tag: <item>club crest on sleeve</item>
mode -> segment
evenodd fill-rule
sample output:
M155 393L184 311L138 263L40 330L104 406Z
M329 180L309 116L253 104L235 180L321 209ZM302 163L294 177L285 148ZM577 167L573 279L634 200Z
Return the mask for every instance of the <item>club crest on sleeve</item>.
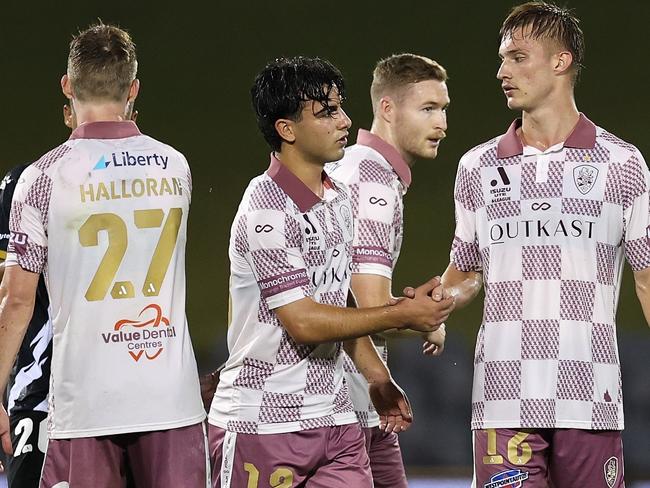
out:
M573 170L573 176L575 184L580 193L584 195L590 192L596 181L599 172L597 168L593 166L584 164L584 165L576 166Z
M606 484L609 488L613 488L618 477L618 460L616 457L612 456L605 462L603 467L604 471L604 476Z

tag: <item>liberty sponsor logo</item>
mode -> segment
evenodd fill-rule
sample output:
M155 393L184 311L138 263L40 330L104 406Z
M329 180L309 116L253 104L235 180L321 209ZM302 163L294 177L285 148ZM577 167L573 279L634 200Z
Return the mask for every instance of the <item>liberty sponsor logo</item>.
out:
M609 488L613 488L618 477L618 460L616 457L612 456L605 462L603 467L604 473L605 482Z
M8 251L13 252L20 255L24 254L27 250L29 239L27 234L19 232L14 232L10 232Z
M504 471L497 474L493 475L488 483L484 484L484 488L519 488L523 486L525 481L529 478L529 473L518 469L512 469L510 470Z
M491 226L489 232L491 244L498 244L503 243L508 239L533 239L562 237L581 238L586 238L591 239L593 235L595 221L582 220L578 219L567 220L561 219L535 220L525 220L502 223L496 223Z
M108 159L103 154L99 159L94 166L92 170L102 170L106 169L110 166L117 167L152 166L160 166L164 169L167 168L169 157L155 154L145 155L133 155L126 151L119 153L112 153Z
M141 179L137 178L128 180L117 180L106 182L91 183L80 185L80 199L82 203L99 201L147 197L178 196L183 194L182 182L180 178L172 177L174 178L147 178Z
M533 202L531 205L531 209L534 211L545 211L550 209L551 208L551 204L547 202L540 202L542 203L537 202Z
M383 198L380 198L372 196L369 199L369 203L372 205L377 205L382 206L382 207L387 205L387 201Z
M575 167L573 170L573 176L575 184L580 193L584 195L590 192L594 186L599 172L596 167L589 165L581 165Z
M256 225L254 229L256 233L263 233L261 232L267 233L271 232L274 228L274 227L268 224L263 224L265 225Z
M161 355L168 340L176 337L175 327L170 325L169 319L163 315L161 307L156 304L151 304L142 309L136 320L128 319L123 319L116 322L111 332L101 333L101 337L105 344L124 344L129 355L136 362L140 361L143 357L148 360L153 360Z

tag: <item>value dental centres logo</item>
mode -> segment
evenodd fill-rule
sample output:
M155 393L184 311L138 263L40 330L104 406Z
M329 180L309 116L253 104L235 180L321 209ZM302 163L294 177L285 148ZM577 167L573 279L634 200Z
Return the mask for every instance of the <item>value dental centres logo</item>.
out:
M121 319L116 322L112 331L100 333L104 344L117 344L122 345L134 361L138 362L143 358L150 361L159 358L168 342L176 337L175 327L170 325L169 319L163 315L161 307L156 304L151 304L142 309L137 319Z

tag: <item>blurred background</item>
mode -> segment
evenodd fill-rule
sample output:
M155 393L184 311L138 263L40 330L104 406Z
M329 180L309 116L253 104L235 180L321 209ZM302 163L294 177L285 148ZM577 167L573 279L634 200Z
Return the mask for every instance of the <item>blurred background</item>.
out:
M395 292L445 270L453 228L453 183L459 157L469 148L505 131L515 114L509 112L495 76L498 66L497 35L501 22L515 2L508 0L473 2L376 1L318 2L307 0L214 2L29 2L3 0L0 16L0 69L4 98L0 129L0 170L4 173L16 164L32 161L68 136L61 117L64 100L58 83L65 70L68 45L73 33L100 18L128 29L137 43L141 91L136 103L141 131L178 147L187 157L193 170L194 188L187 253L188 271L188 317L201 371L207 371L225 360L228 270L227 246L231 221L248 180L267 169L269 151L257 130L248 97L252 79L267 61L282 55L305 55L326 57L341 69L347 80L346 109L356 129L369 127L372 118L369 95L372 68L378 59L393 53L412 52L432 57L448 69L451 106L448 115L449 131L435 161L418 163L414 169L414 181L406 197L405 238L394 281ZM446 351L441 358L423 358L419 339L394 340L390 356L391 370L414 404L415 427L400 436L405 460L414 486L430 486L428 478L445 478L436 486L467 486L472 463L469 427L473 349L482 311L481 299L449 319ZM650 3L633 1L567 0L581 19L587 42L586 66L577 90L578 106L596 123L639 147L646 156L650 154L649 123L647 114L649 77L647 23L650 18ZM633 279L628 269L624 277L618 319L626 413L625 451L628 486L650 478L650 382L648 378L650 335L634 293Z

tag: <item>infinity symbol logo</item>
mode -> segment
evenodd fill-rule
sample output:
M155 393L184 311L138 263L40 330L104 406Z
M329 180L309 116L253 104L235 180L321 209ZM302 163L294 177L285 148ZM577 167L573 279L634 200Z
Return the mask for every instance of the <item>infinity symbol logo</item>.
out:
M536 211L539 210L547 210L551 208L551 206L550 204L546 202L541 202L543 203L533 203L531 206L532 210Z
M258 225L255 227L255 231L256 233L260 233L262 232L267 233L271 232L274 228L270 225L268 224L264 224L266 225Z
M385 206L387 205L387 201L386 200L382 198L378 198L373 196L374 197L370 197L369 200L370 204L374 205L377 204L381 206Z

